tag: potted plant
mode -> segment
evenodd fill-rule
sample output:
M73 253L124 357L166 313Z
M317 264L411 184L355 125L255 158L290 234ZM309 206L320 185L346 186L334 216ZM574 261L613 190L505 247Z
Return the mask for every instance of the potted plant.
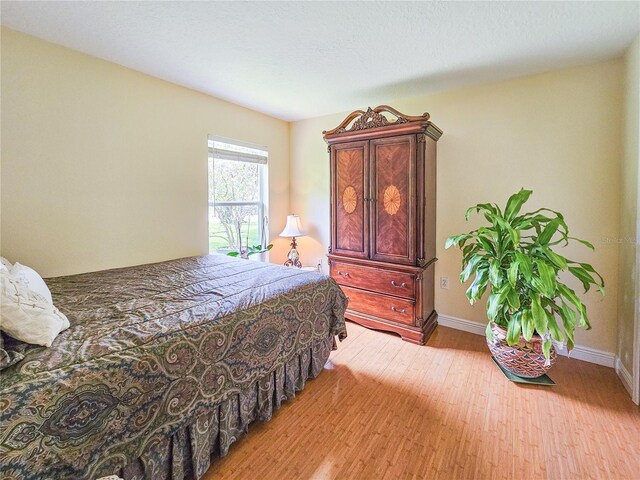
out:
M483 203L468 209L465 216L468 221L471 212L482 213L489 224L467 233L452 236L447 239L445 247L458 246L463 254L460 280L463 284L473 277L473 281L465 293L471 304L479 301L488 289L487 316L489 321L486 331L487 343L495 359L507 370L519 376L533 378L543 375L552 366L556 355L552 341L565 342L569 351L574 347L575 324L590 329L586 308L576 293L558 278L560 272L566 271L581 281L586 293L594 284L604 296L604 280L590 264L570 260L553 250L558 245L566 246L570 240L577 241L594 250L592 243L569 236L569 231L562 214L546 208L520 214L521 208L533 192L522 189L509 198L503 211L495 204Z
M244 259L248 259L251 255L260 254L264 253L272 249L273 244L264 245L243 246L242 242L241 231L241 226L239 221L235 222L236 226L237 235L238 241L238 251L231 251L227 253L228 256L239 257ZM247 230L247 244L249 239L249 227ZM264 236L264 229L263 234Z
M273 243L265 246L259 245L250 246L244 247L240 246L240 251L231 251L227 253L228 256L237 257L248 259L251 255L264 253L270 250L273 247Z

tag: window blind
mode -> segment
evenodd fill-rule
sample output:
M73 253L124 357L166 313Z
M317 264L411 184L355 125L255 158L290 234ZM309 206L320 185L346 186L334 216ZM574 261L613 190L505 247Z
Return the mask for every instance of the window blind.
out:
M215 159L237 161L266 165L268 157L268 153L266 149L261 149L254 147L245 146L235 141L232 143L228 143L224 141L214 140L209 140L209 154Z

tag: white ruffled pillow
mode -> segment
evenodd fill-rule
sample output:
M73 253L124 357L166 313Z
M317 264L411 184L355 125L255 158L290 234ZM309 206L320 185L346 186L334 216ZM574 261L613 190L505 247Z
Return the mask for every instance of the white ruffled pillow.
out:
M15 278L23 282L28 289L40 294L53 306L52 296L51 293L43 279L34 269L16 262L10 270L11 275Z
M0 256L0 270L11 270L12 266L11 262L10 262L5 258Z
M25 287L24 281L11 275L7 270L0 270L0 329L15 339L32 344L50 347L58 334L70 326L68 319L41 294Z

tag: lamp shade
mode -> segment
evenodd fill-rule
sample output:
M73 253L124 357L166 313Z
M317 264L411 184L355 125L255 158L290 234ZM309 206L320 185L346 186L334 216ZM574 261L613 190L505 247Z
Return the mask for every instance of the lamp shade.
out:
M306 235L303 231L299 216L293 214L287 216L287 222L285 227L280 234L281 237L298 237Z

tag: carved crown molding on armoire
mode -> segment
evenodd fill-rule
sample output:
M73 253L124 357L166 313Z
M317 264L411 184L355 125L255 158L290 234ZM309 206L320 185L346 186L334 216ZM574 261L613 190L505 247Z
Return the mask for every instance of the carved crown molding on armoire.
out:
M437 314L434 308L435 220L436 212L436 143L443 132L432 123L428 112L418 116L406 115L389 106L382 106L352 112L336 128L322 132L329 149L331 165L331 243L329 250L330 275L338 282L349 299L346 318L371 328L395 332L405 340L423 344L437 325Z

